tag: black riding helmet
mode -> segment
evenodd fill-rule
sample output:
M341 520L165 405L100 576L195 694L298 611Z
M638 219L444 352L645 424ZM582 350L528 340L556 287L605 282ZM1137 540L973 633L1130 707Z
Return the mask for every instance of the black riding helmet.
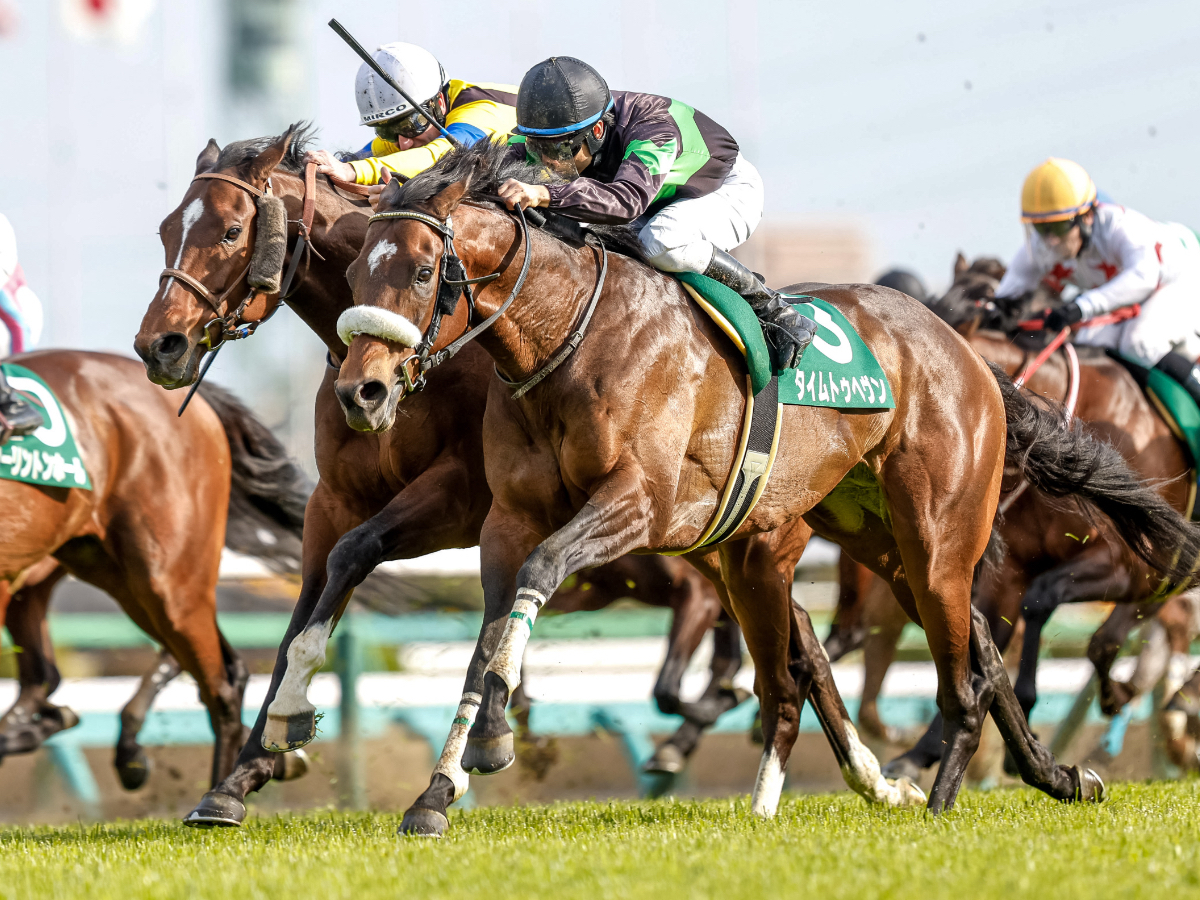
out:
M552 57L530 68L521 82L517 96L515 133L526 137L531 149L540 155L552 158L573 157L585 141L593 156L597 156L604 141L596 139L590 128L613 106L612 95L606 82L594 68L573 57Z

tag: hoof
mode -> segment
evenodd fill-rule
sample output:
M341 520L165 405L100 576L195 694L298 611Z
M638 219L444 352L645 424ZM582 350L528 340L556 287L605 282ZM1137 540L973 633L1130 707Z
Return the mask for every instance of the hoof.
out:
M409 836L439 838L443 836L448 827L448 819L443 813L433 810L417 808L411 808L405 814L398 830L398 835Z
M307 773L309 766L309 758L302 749L276 755L274 762L274 770L272 776L273 780L288 781L299 779Z
M139 747L135 755L130 759L116 764L117 773L122 786L126 791L134 791L144 786L148 779L151 767L151 763L144 750Z
M1075 785L1075 794L1072 799L1076 802L1092 802L1099 803L1104 801L1106 797L1106 788L1101 778L1093 769L1073 766L1068 769Z
M262 748L272 752L284 752L298 749L308 744L315 738L316 728L315 712L307 712L284 717L268 714L267 722L261 739Z
M464 771L477 775L489 775L498 773L510 767L515 760L514 735L510 732L499 737L483 739L468 738L461 764Z
M898 780L903 779L915 784L920 775L920 769L911 759L902 755L890 761L881 768L881 773L885 778Z
M216 791L210 791L203 796L200 802L184 819L184 824L193 827L207 828L216 826L223 827L239 827L245 818L246 811L243 802L230 795Z
M686 759L680 750L674 745L669 743L665 743L657 748L654 754L643 766L643 771L647 774L677 775L683 771L686 763Z
M927 797L918 785L906 777L901 777L889 782L896 789L898 796L897 808L913 808L923 806L927 803Z

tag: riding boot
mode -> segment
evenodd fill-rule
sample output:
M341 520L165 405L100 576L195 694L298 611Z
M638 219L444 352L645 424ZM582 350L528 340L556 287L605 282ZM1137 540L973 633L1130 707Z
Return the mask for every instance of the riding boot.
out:
M1171 351L1166 354L1154 367L1168 375L1185 389L1195 402L1200 406L1200 365L1195 365L1181 354Z
M798 364L805 349L811 342L817 331L817 323L797 312L782 295L766 286L760 278L730 255L715 247L713 259L703 274L733 289L746 300L759 320L765 338L774 351L777 370L793 368Z
M41 413L10 387L2 368L0 368L0 444L12 437L31 433L45 423Z

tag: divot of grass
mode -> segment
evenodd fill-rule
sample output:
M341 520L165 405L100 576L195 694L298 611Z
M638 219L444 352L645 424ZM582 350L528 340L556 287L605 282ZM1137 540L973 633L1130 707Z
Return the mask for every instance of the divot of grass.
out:
M535 807L494 807L450 814L451 830L441 841L398 837L399 813L343 813L331 810L250 818L242 829L190 830L170 820L0 830L0 898L272 898L479 897L570 898L686 896L727 900L773 896L828 898L997 898L1200 897L1200 781L1171 783L1111 785L1109 802L1099 806L1058 804L1028 789L964 792L955 810L937 819L919 811L870 808L852 794L786 796L774 821L751 817L747 800L561 803Z

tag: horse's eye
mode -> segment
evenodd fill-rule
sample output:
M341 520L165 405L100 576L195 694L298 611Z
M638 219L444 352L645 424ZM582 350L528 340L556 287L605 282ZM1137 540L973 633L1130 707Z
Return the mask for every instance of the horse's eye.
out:
M433 275L433 269L427 266L423 266L418 269L416 279L418 283L425 284L429 282Z
M224 237L225 242L231 243L237 239L242 232L242 228L239 226L232 226L226 233Z

